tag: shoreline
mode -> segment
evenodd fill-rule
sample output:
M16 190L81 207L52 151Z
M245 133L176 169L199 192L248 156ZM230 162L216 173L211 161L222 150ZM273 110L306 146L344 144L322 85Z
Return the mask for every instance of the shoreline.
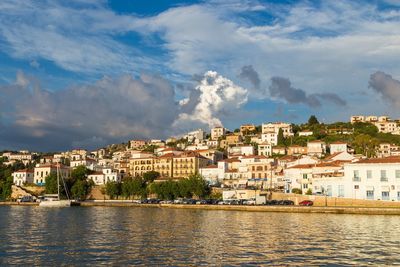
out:
M201 205L179 204L140 204L124 201L85 201L78 204L83 207L92 207L96 206L101 207L131 207L154 208L180 209L203 210L213 210L234 211L257 212L271 212L294 213L308 213L331 214L348 214L371 215L400 215L400 208L365 207L323 207L313 206L309 207L303 206L251 206L229 205ZM38 206L40 203L18 202L0 202L0 206Z

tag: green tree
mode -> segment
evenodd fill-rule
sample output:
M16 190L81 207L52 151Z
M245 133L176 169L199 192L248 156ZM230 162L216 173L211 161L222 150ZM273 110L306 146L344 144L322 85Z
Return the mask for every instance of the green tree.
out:
M121 184L117 182L111 181L112 182L107 182L105 187L105 191L106 193L111 199L118 198L118 197L121 193Z
M283 134L283 130L280 128L278 132L278 145L281 146L285 146L286 144L285 139Z
M85 166L81 165L82 166L78 166L71 171L71 177L74 181L79 180L86 180L88 175L92 173L92 171Z
M319 124L319 122L316 116L315 115L311 115L308 120L308 125L313 126L311 125Z
M155 180L160 177L160 173L155 171L148 171L143 174L143 179L146 183L150 183L154 181Z
M52 173L46 177L45 180L45 192L48 194L57 194L58 192L58 188L57 175L54 173Z
M312 189L310 188L306 191L306 195L312 195Z
M2 200L6 200L10 198L12 193L12 188L13 178L10 176L4 180L0 180L0 199Z
M71 189L71 193L73 198L75 199L84 200L90 191L91 187L91 181L83 180L77 180L73 185Z

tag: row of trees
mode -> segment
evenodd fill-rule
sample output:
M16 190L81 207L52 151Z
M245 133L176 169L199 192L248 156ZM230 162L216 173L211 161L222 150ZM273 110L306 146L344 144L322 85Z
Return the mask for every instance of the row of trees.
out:
M62 182L60 178L60 191L61 195L65 198L68 191L68 195L75 199L85 199L90 192L94 184L93 181L87 179L87 176L93 172L84 166L79 166L71 171L70 177L64 179L67 191L65 189L62 185ZM57 174L53 173L46 177L45 184L45 189L46 193L50 194L54 194L58 192Z
M165 200L172 200L180 197L189 198L196 196L202 199L210 195L210 188L208 185L200 175L193 175L186 179L176 181L171 179L161 182L153 181L160 175L156 172L152 171L143 175L143 177L127 178L121 183L113 182L109 182L106 184L104 193L113 199L118 198L121 196L128 199L146 198L148 195L153 194L157 196L157 198Z

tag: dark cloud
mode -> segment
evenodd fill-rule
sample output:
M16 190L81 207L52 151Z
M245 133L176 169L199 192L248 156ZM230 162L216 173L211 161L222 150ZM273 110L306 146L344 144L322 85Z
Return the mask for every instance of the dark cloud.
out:
M258 89L260 88L260 84L261 82L258 74L257 71L255 71L252 65L242 66L239 76L241 79L249 81L254 87L254 88Z
M380 94L384 100L388 102L396 107L400 107L400 81L392 78L392 76L383 72L379 71L370 75L369 86L371 88L376 92Z
M0 86L0 148L27 148L41 151L69 149L77 146L87 148L94 148L111 143L125 141L130 138L158 138L166 136L171 129L170 127L179 114L179 105L176 103L174 89L168 81L158 76L143 75L139 78L135 79L128 75L112 78L106 77L91 85L79 86L53 92L45 90L22 73L18 73L16 83L8 86Z
M271 84L269 88L270 93L272 97L283 99L289 103L294 104L305 104L311 107L318 107L322 106L321 101L330 102L336 105L342 106L346 106L346 101L341 98L337 95L333 93L327 93L309 94L308 96L304 90L292 87L290 80L286 78L276 76L271 78Z

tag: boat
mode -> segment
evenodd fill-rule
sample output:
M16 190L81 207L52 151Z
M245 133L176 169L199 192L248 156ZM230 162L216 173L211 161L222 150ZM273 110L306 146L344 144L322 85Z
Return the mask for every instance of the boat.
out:
M67 196L67 200L61 200L60 197L60 169L59 171L60 166L61 165L57 164L57 186L58 190L57 194L50 194L44 195L42 199L39 204L39 206L44 207L69 207L72 205L72 201L70 199L68 192L65 182L62 176L61 177L62 183L63 181L63 186L65 190Z

